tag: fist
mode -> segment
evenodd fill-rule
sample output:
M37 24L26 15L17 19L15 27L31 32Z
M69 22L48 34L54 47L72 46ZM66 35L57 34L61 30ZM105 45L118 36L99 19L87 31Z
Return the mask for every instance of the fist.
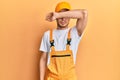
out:
M51 12L47 14L46 19L46 20L51 22L55 20L56 20L57 16L57 13L55 12Z

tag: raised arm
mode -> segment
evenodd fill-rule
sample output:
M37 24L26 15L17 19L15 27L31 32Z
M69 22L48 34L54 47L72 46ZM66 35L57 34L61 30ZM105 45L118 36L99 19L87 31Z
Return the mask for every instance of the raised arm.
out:
M79 36L81 36L87 24L88 16L88 12L87 11L83 9L84 10L80 10L79 13L81 13L80 16L81 14L81 18L77 18L76 26Z
M53 12L49 13L46 17L46 20L51 22L52 21L56 20L58 18L69 17L67 18L77 19L76 26L76 27L79 35L80 37L83 32L86 26L87 22L88 14L87 10L83 9L75 9L77 10L73 10L62 12L61 12L56 13L58 12Z

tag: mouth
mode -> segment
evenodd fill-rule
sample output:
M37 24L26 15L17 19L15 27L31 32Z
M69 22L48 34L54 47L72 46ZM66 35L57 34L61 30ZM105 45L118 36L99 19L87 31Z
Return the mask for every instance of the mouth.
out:
M67 22L64 21L62 21L61 24L63 25Z

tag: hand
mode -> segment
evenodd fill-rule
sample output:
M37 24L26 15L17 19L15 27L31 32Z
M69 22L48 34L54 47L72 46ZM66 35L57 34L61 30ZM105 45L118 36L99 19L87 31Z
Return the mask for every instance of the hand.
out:
M47 14L46 19L46 20L51 22L57 19L57 14L59 14L55 12L51 12Z

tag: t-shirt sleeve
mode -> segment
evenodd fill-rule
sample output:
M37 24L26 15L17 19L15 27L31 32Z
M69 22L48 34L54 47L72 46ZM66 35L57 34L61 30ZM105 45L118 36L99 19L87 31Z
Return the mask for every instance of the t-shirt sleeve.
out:
M42 38L41 43L39 50L42 51L46 53L48 53L50 49L49 36L49 31L48 31L46 32L45 32Z
M73 28L72 26L72 31L75 36L80 39L82 38L83 34L83 32L80 37L78 34L78 32L76 26L74 26Z

